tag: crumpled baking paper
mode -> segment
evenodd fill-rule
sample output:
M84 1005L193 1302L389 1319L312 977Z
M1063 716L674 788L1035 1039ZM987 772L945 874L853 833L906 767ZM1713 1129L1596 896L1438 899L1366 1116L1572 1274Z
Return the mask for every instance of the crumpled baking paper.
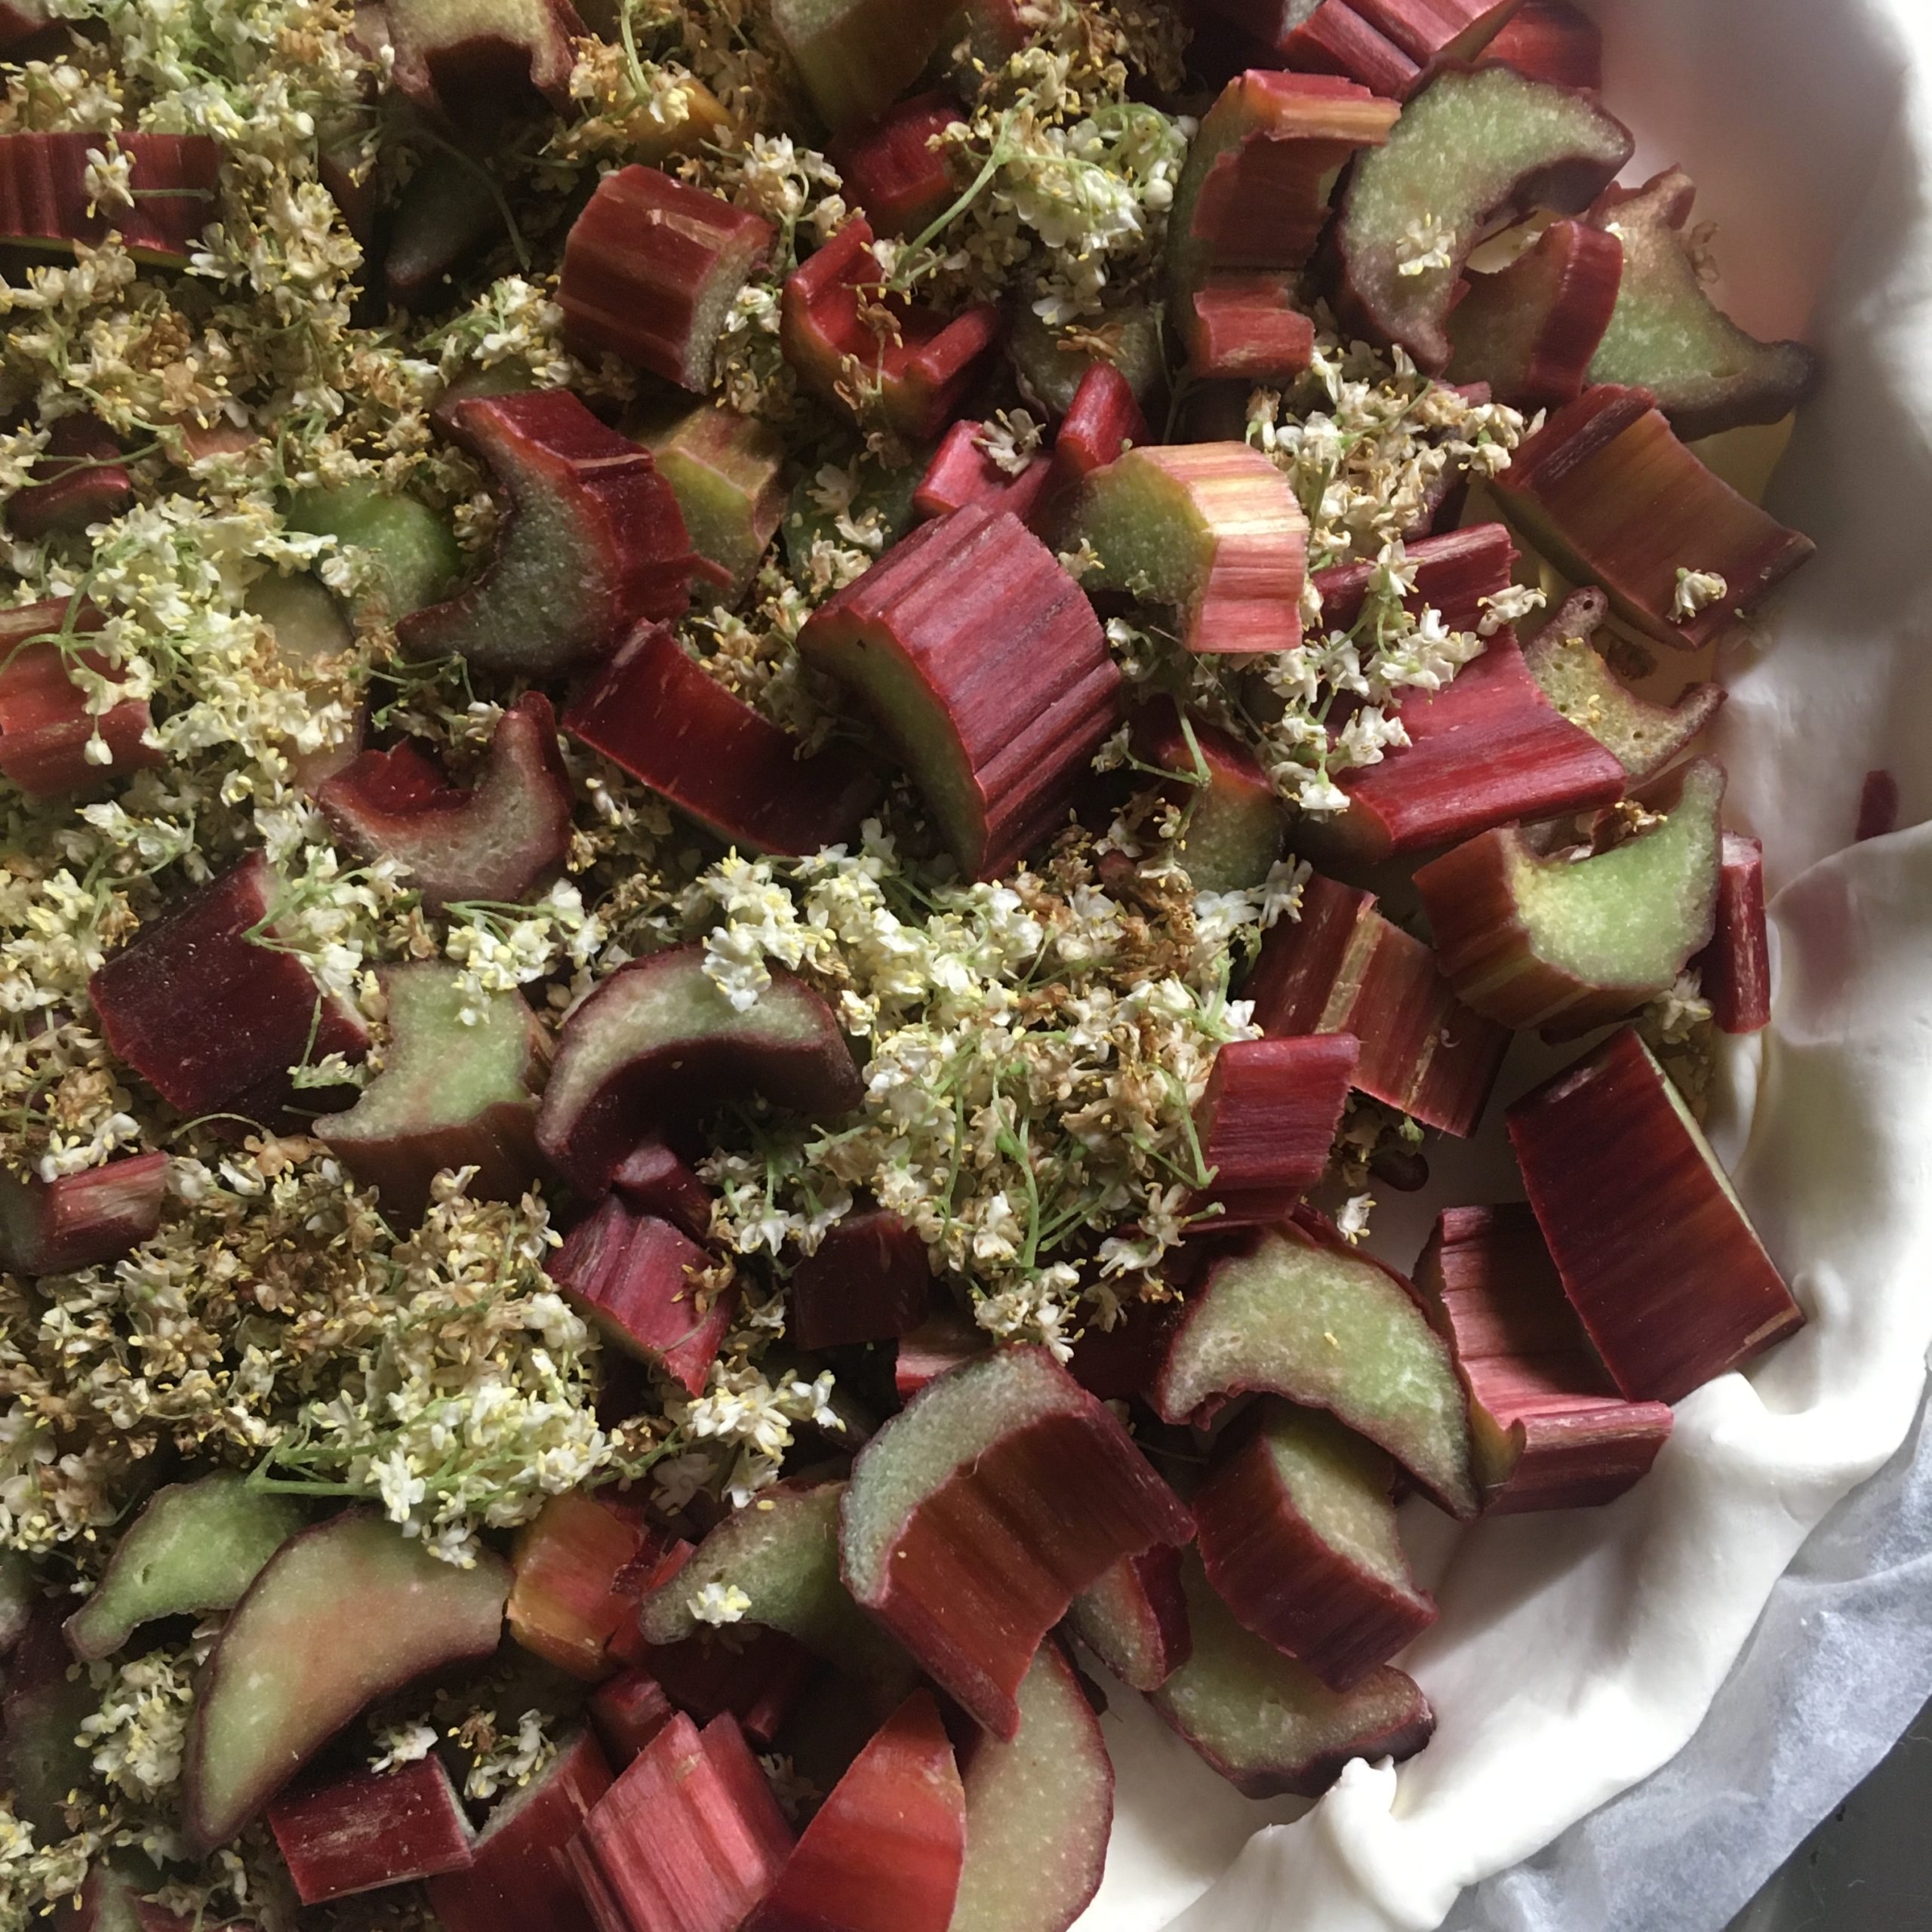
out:
M1764 841L1777 970L1773 1027L1730 1052L1715 1137L1754 1218L1811 1318L1806 1330L1746 1374L1721 1378L1679 1404L1676 1432L1650 1479L1609 1509L1485 1521L1465 1532L1411 1505L1404 1531L1443 1614L1404 1659L1438 1712L1437 1737L1405 1767L1355 1764L1317 1807L1241 1801L1124 1693L1107 1720L1119 1779L1119 1817L1106 1880L1084 1932L1715 1932L1878 1756L1932 1690L1932 1632L1921 1609L1932 1558L1932 1473L1915 1431L1932 1333L1932 7L1914 0L1597 0L1610 46L1605 99L1641 135L1631 180L1679 160L1700 184L1700 217L1719 219L1726 306L1761 335L1804 332L1827 356L1828 385L1800 423L1770 506L1820 545L1760 639L1730 662L1718 748L1731 774L1730 820ZM1440 1160L1431 1198L1377 1226L1393 1259L1409 1260L1440 1200L1499 1198L1491 1155L1475 1149ZM1865 773L1880 768L1898 780L1906 830L1852 848ZM1531 1049L1506 1069L1499 1108L1551 1063Z

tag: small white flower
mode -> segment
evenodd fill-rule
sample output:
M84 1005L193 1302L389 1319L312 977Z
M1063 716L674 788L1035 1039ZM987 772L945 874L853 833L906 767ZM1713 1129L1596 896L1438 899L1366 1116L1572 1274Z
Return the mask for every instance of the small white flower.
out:
M715 1580L706 1583L689 1598L688 1606L693 1617L700 1622L717 1628L740 1622L752 1607L751 1597L737 1586Z
M1677 583L1672 606L1672 621L1681 624L1688 623L1728 595L1728 586L1724 577L1715 572L1694 571L1680 566L1677 571Z

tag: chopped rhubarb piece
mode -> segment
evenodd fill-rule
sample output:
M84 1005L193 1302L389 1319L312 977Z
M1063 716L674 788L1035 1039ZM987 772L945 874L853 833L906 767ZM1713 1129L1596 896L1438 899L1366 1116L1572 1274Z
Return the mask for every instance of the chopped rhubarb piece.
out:
M1526 411L1572 401L1580 392L1616 304L1624 261L1617 235L1586 223L1567 220L1552 223L1531 248L1502 272L1472 278L1467 297L1457 307L1448 324L1454 350L1446 376L1459 384L1485 383L1496 401Z
M1186 1601L1180 1580L1182 1553L1172 1547L1158 1546L1140 1555L1121 1559L1073 1601L1069 1616L1072 1628L1084 1644L1128 1686L1146 1694L1155 1690L1186 1660L1192 1648Z
M668 626L641 626L565 715L565 728L729 841L801 857L849 839L878 800L880 784L872 771L841 749L798 757L798 740L720 684L690 656Z
M1761 847L1759 841L1727 832L1723 835L1721 870L1712 941L1695 961L1703 994L1721 1031L1735 1035L1755 1032L1768 1025L1770 1016L1770 974Z
M1418 617L1426 609L1436 609L1449 630L1475 631L1488 614L1487 603L1510 588L1518 554L1506 525L1492 521L1427 537L1406 547L1405 562L1414 571L1416 589L1404 601L1404 608ZM1324 628L1331 632L1351 632L1363 617L1376 567L1372 562L1358 562L1332 566L1315 573L1312 581L1322 600Z
M912 1694L873 1737L828 1796L793 1848L772 1890L746 1921L746 1932L949 1932L965 1852L966 1799L951 1743L930 1692Z
M1447 1345L1435 1332L1409 1282L1371 1257L1350 1249L1305 1214L1214 1260L1201 1284L1191 1293L1151 1398L1164 1420L1179 1423L1218 1405L1218 1399L1252 1390L1278 1395L1303 1407L1321 1409L1392 1454L1441 1506L1460 1518L1475 1515L1477 1506L1466 1404Z
M1890 835L1899 825L1901 799L1897 780L1890 771L1881 768L1867 771L1861 790L1860 807L1854 837L1855 843Z
M1251 752L1232 735L1190 715L1186 722L1171 699L1158 697L1139 708L1133 718L1132 748L1141 763L1177 773L1180 782L1164 789L1166 795L1183 810L1184 819L1178 842L1180 856L1197 891L1222 892L1255 887L1264 882L1282 854L1285 829L1283 814L1272 783Z
M711 386L712 352L740 290L771 247L774 230L761 217L655 168L633 165L605 174L569 232L557 294L568 346L590 362L605 352L693 392L703 393Z
M1118 1312L1110 1329L1091 1322L1075 1340L1068 1367L1076 1381L1103 1401L1123 1401L1143 1394L1152 1384L1165 1358L1168 1344L1183 1312L1181 1301L1171 1298L1128 1301Z
M89 1865L86 1881L73 1900L74 1916L60 1918L64 1932L199 1932L197 1918L179 1915L160 1906L151 1895L163 1889L163 1874L145 1860L130 1854L96 1859ZM249 1928L238 1924L234 1932L249 1932Z
M1484 59L1505 63L1531 78L1579 90L1601 91L1603 78L1602 29L1567 0L1524 0L1484 51Z
M1679 441L1646 390L1598 385L1555 415L1515 453L1508 472L1492 485L1506 512L1558 568L1574 580L1600 584L1620 618L1659 641L1683 649L1697 649L1730 624L1735 612L1748 612L1812 555L1815 546L1804 535L1786 529L1712 473ZM1682 603L1686 573L1721 577L1724 589L1706 602Z
M1624 266L1614 311L1588 371L1592 383L1637 386L1649 389L1679 437L1690 442L1739 426L1780 422L1815 390L1822 369L1815 352L1797 342L1763 343L1738 327L1715 306L1706 290L1687 230L1696 194L1696 186L1681 170L1673 167L1637 189L1609 189L1590 213L1592 224L1620 238Z
M895 1390L903 1404L949 1371L989 1352L991 1343L988 1333L949 1303L941 1305L916 1327L900 1338L896 1352L894 1373Z
M1023 394L1031 405L1052 417L1069 414L1081 383L1096 369L1110 371L1121 377L1140 408L1164 388L1168 374L1158 310L1140 303L1097 318L1087 318L1078 329L1060 329L1045 322L1023 303L1013 318L1006 346ZM1115 448L1100 460L1109 461L1120 452ZM1152 439L1143 432L1132 437L1137 441Z
M1188 297L1180 332L1191 376L1199 380L1236 379L1249 382L1290 381L1308 368L1314 348L1312 318L1295 307L1288 279L1264 271L1259 273L1213 273Z
M99 1167L46 1180L35 1174L23 1180L0 1167L0 1266L26 1275L66 1274L116 1259L156 1232L166 1187L168 1161L165 1154L153 1152L112 1159Z
M945 94L928 93L898 103L871 126L847 133L831 143L827 151L841 177L846 200L861 211L875 232L896 236L915 235L948 206L955 193L945 149L934 140L964 118L957 103Z
M1701 758L1684 769L1678 801L1668 815L1607 851L1578 861L1571 851L1542 854L1522 831L1494 829L1439 857L1414 875L1443 971L1463 1001L1475 1011L1512 1028L1542 1027L1548 1038L1569 1038L1616 1020L1667 989L1712 935L1719 884L1723 770L1712 761Z
M89 981L89 993L109 1048L186 1115L229 1111L275 1126L294 1094L289 1069L334 1053L359 1061L369 1041L361 1020L343 1002L321 989L299 956L275 947L272 921L277 881L264 854L257 851L222 877L195 889L108 958ZM340 1089L309 1091L308 1101L352 1097Z
M1203 1164L1214 1180L1189 1201L1189 1211L1203 1214L1212 1203L1221 1210L1209 1223L1211 1228L1270 1223L1285 1218L1325 1171L1359 1054L1359 1042L1346 1032L1334 1032L1232 1041L1219 1049L1205 1092L1194 1110L1194 1125Z
M568 0L384 0L382 11L393 57L395 86L422 109L468 132L493 133L503 116L522 111L539 95L561 111L569 105L575 40L587 31Z
M426 1890L430 1906L445 1932L590 1932L593 1924L571 1875L568 1848L589 1813L611 1786L611 1773L593 1735L582 1730L560 1740L556 1757L497 1804L475 1841L473 1862L463 1871L431 1876Z
M324 814L363 855L398 861L431 912L455 900L522 903L561 871L570 835L571 798L549 700L530 691L500 715L478 783L468 791L441 786L426 797L412 780L423 757L406 745L398 752L368 752L319 787L315 798ZM406 753L411 770L392 776L392 767Z
M639 619L673 620L688 608L689 578L712 570L693 555L675 494L646 451L603 426L577 395L562 389L465 398L448 412L451 434L488 463L508 500L499 525L494 558L481 577L449 601L411 613L396 626L405 651L417 658L460 654L480 667L544 678L609 654Z
M705 973L703 948L688 944L630 963L607 978L565 1022L538 1121L540 1143L550 1158L586 1192L598 1192L637 1143L667 1123L683 1124L731 1099L759 1091L776 1104L823 1120L856 1107L863 1093L859 1073L829 1006L802 982L780 969L750 1009L740 1011Z
M1618 1395L1568 1303L1531 1209L1519 1203L1501 1207L1446 1209L1439 1217L1417 1267L1416 1280L1455 1351L1459 1371L1470 1395L1478 1472L1489 1514L1602 1505L1614 1500L1647 1472L1672 1428L1672 1412L1665 1404L1627 1402Z
M1333 1690L1349 1691L1435 1620L1435 1604L1414 1583L1400 1542L1392 1494L1395 1465L1386 1453L1318 1411L1270 1401L1222 1458L1195 1502L1200 1555L1211 1586L1244 1626L1304 1664Z
M54 1601L37 1601L13 1652L0 1704L0 1784L16 1817L28 1823L45 1844L54 1844L70 1834L66 1819L68 1796L88 1783L92 1750L79 1741L79 1725L99 1709L101 1697L85 1669L75 1668L72 1654L63 1638L60 1609Z
M724 408L706 404L681 418L664 434L648 440L659 468L675 493L694 549L728 574L728 583L713 587L720 601L734 605L749 587L783 515L789 494L783 475L787 453L783 438L768 425Z
M143 742L152 723L147 700L127 700L97 715L88 710L88 693L72 679L69 655L97 676L114 677L112 664L100 653L75 649L77 636L100 629L104 619L98 609L78 599L51 599L0 611L0 774L32 798L58 797L94 788L109 776L159 764L163 754ZM86 748L97 737L108 750L106 764L94 763Z
M1364 155L1351 177L1336 232L1342 275L1338 304L1345 323L1405 348L1425 371L1441 371L1449 362L1452 346L1445 325L1463 290L1463 268L1478 241L1539 206L1560 214L1580 214L1613 180L1634 151L1631 134L1590 97L1530 79L1500 66L1441 75L1407 104L1385 146Z
M634 1600L615 1586L619 1574L645 1552L656 1550L632 1515L583 1491L574 1491L551 1497L537 1516L519 1531L512 1559L514 1577L506 1612L510 1634L520 1644L572 1675L591 1682L609 1675L616 1663L609 1650L611 1637L634 1611Z
M599 1687L591 1697L588 1707L591 1721L611 1759L621 1769L633 1760L675 1715L675 1708L661 1684L643 1668L630 1666Z
M119 515L132 500L132 481L120 462L121 447L104 424L90 414L63 417L49 426L47 449L32 466L31 484L16 492L6 505L7 521L16 535L35 541L55 531L77 532Z
M1053 456L1055 487L1073 485L1118 460L1129 448L1152 441L1151 433L1132 386L1116 367L1097 360L1086 370L1073 391L1054 438Z
M958 11L958 0L773 0L770 24L794 64L821 119L835 135L878 119L920 75L940 48L946 29Z
M63 1627L75 1657L92 1662L115 1654L140 1626L162 1617L232 1609L275 1552L306 1524L306 1513L292 1498L253 1491L241 1474L224 1472L155 1491L121 1538L98 1585Z
M1007 472L991 460L982 446L986 425L976 420L962 418L949 429L927 467L912 500L922 517L936 517L971 503L1010 511L1023 521L1031 521L1053 472L1051 459L1036 454L1017 475Z
M485 1550L467 1570L444 1562L382 1518L359 1509L340 1515L286 1543L257 1577L224 1626L201 1675L183 1763L183 1829L188 1841L202 1853L226 1843L266 1806L309 1758L370 1703L436 1668L492 1654L499 1643L510 1577L507 1564Z
M760 1743L768 1743L777 1735L819 1663L812 1654L782 1631L761 1626L746 1631L709 1629L676 1644L659 1647L635 1642L636 1662L654 1676L676 1708L700 1722L728 1715Z
M638 1212L624 1197L614 1192L571 1234L549 1263L549 1272L574 1305L611 1343L628 1354L656 1366L694 1395L700 1392L737 1303L734 1286L706 1297L694 1278L710 1264L706 1253L670 1223Z
M171 267L185 267L205 229L219 217L217 192L222 154L220 144L210 136L122 132L108 137L90 132L18 132L0 135L0 240L44 248L98 247L115 231L137 260ZM94 193L86 183L90 149L115 153L129 160L132 203Z
M48 0L0 0L0 51L16 57L35 36L47 32L52 20Z
M1158 1543L1182 1543L1192 1532L1188 1517L1112 1415L1041 1349L1005 1349L964 1365L928 1386L881 1429L856 1461L841 1511L841 1567L848 1589L968 1711L995 1736L1011 1740L1020 1721L1014 1695L1043 1638L1077 1595L1116 1560Z
M568 1849L569 1863L599 1932L735 1932L776 1881L792 1847L791 1834L735 1721L728 1715L715 1719L701 1732L681 1714L660 1732L595 1804Z
M1346 74L1395 98L1404 98L1444 67L1472 59L1481 53L1514 13L1519 0L1284 0L1275 20L1273 8L1263 11L1264 30L1278 57L1291 66Z
M286 520L294 530L334 536L343 549L353 554L362 572L359 598L362 607L391 622L445 598L461 571L463 555L448 518L414 498L362 481L297 491L290 500Z
M816 1252L800 1261L789 1283L789 1333L801 1347L810 1351L902 1337L918 1326L927 1312L934 1281L926 1244L917 1232L889 1211L874 1209L849 1215L829 1229Z
M361 1771L289 1792L269 1808L269 1824L302 1903L311 1906L380 1887L466 1869L473 1861L472 1832L441 1759L432 1754L389 1772Z
M499 189L485 161L451 147L429 153L401 189L392 216L381 259L384 290L389 302L401 309L432 309L449 301L457 275L475 266L493 242L500 242L505 231Z
M1509 1042L1507 1030L1471 1011L1458 1001L1429 946L1391 924L1377 912L1374 895L1312 874L1304 884L1299 918L1281 921L1270 931L1243 992L1254 1002L1255 1021L1272 1037L1334 1033L1353 1035L1361 1044L1352 1082L1357 1089L1444 1132L1467 1137L1480 1118Z
M949 321L926 307L881 294L884 277L871 247L872 232L863 218L854 217L787 279L783 295L780 340L785 358L808 388L864 423L875 414L885 426L918 442L935 438L956 413L957 403L1000 334L998 312L987 305L973 306ZM872 320L882 306L888 322Z
M24 1636L38 1599L36 1584L32 1564L23 1552L11 1547L0 1551L0 1659L9 1655Z
M1151 1699L1155 1710L1205 1761L1248 1797L1318 1796L1334 1783L1350 1759L1405 1759L1423 1747L1434 1729L1434 1715L1416 1684L1398 1670L1382 1666L1346 1694L1332 1691L1311 1670L1242 1627L1208 1584L1198 1558L1185 1559L1182 1575L1193 1638L1193 1653Z
M1626 1028L1510 1108L1508 1127L1533 1208L1568 1296L1620 1391L1631 1399L1670 1402L1743 1363L1802 1325L1804 1318L1751 1226L1695 1120L1641 1040Z
M690 1168L663 1142L650 1139L640 1143L614 1173L611 1184L641 1211L669 1221L700 1244L710 1238L712 1195Z
M1119 716L1121 679L1090 603L1049 550L1011 514L975 504L924 525L814 613L798 639L801 655L851 688L894 742L964 872L981 879L1002 874L1063 820L1075 788Z

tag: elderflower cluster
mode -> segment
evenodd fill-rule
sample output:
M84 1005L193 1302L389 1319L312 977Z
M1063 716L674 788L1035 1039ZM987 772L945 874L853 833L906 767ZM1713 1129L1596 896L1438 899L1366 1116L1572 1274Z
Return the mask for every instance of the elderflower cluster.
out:
M91 1766L110 1786L137 1801L152 1801L170 1792L178 1780L195 1693L187 1660L168 1651L157 1651L122 1665L112 1672L97 1709L80 1721L78 1741L91 1752Z

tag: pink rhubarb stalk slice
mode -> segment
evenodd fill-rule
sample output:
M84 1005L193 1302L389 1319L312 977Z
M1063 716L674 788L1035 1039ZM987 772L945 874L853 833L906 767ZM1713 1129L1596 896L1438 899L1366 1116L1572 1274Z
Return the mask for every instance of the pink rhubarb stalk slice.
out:
M0 135L0 241L64 251L79 244L97 248L115 231L137 260L174 268L186 266L205 228L218 218L217 189L222 153L219 142L207 135L121 132L110 136L86 132L18 132ZM91 192L86 181L90 149L128 158L131 203Z
M620 1571L656 1549L631 1512L577 1490L550 1497L537 1517L518 1531L512 1560L514 1579L506 1609L509 1633L524 1647L580 1680L593 1682L611 1673L617 1660L610 1654L611 1638L634 1611L634 1599L617 1586Z
M1023 521L1032 523L1053 473L1051 458L1036 454L1017 475L1000 467L986 454L983 441L987 424L963 418L946 432L914 493L912 505L922 517L936 517L971 503L1010 511Z
M793 63L820 118L835 135L878 118L925 69L960 9L958 0L773 0L770 24Z
M1601 28L1567 0L1524 0L1516 12L1488 45L1484 57L1507 64L1531 78L1579 90L1601 91L1603 80L1603 43Z
M720 602L734 605L749 589L783 515L789 494L784 477L787 451L783 438L768 424L708 402L694 410L663 433L646 438L659 469L674 490L694 549L727 573L729 581L709 588Z
M1189 294L1182 319L1181 336L1190 375L1198 380L1238 380L1247 382L1290 382L1308 369L1314 348L1314 321L1294 306L1287 278L1266 272L1246 274L1214 272Z
M103 654L78 648L78 636L100 629L104 619L97 608L77 598L48 600L0 611L0 775L32 798L61 797L98 787L107 777L162 763L162 752L143 742L152 722L146 700L125 700L97 714L88 711L88 693L73 678L69 657L96 676L112 679L115 669ZM107 763L97 764L88 753L90 742L97 740L107 749Z
M1346 1032L1324 1032L1229 1042L1216 1055L1206 1091L1194 1111L1194 1126L1203 1164L1214 1178L1189 1201L1189 1212L1211 1214L1208 1229L1271 1223L1285 1218L1326 1170L1360 1052L1359 1041Z
M630 1763L671 1721L675 1709L661 1684L645 1669L635 1666L628 1667L594 1690L587 1707L592 1723L611 1760L621 1768Z
M1177 773L1177 783L1163 788L1165 795L1183 810L1183 819L1177 842L1180 856L1197 891L1222 892L1260 886L1281 857L1286 831L1283 813L1272 783L1251 752L1231 734L1191 715L1186 719L1170 699L1159 697L1140 707L1133 716L1132 749L1142 763Z
M1531 249L1505 270L1472 278L1469 294L1450 318L1449 333L1455 349L1446 376L1457 384L1486 383L1496 401L1527 412L1574 401L1581 391L1617 303L1624 260L1618 236L1597 226L1567 219L1552 224Z
M814 613L798 639L802 656L847 685L890 737L926 798L961 870L974 878L998 877L1063 822L1076 788L1119 715L1121 681L1090 603L1044 545L1009 513L975 504L924 525Z
M605 352L696 393L710 388L713 350L740 289L770 249L774 232L762 218L655 168L633 165L605 174L568 233L557 294L568 346L588 361Z
M472 1831L445 1767L434 1754L389 1772L361 1771L287 1793L268 1810L269 1826L303 1904L308 1906L466 1868L473 1862Z
M1640 1038L1626 1028L1510 1108L1508 1127L1532 1206L1568 1297L1620 1391L1632 1400L1672 1402L1714 1377L1738 1367L1801 1326L1804 1320L1686 1106Z
M1663 1403L1628 1401L1619 1396L1569 1304L1530 1208L1514 1204L1444 1210L1417 1265L1416 1281L1455 1352L1459 1371L1470 1395L1478 1472L1488 1514L1604 1505L1647 1474L1672 1428L1672 1413Z
M609 654L637 620L675 619L688 608L690 578L714 571L693 555L675 494L646 451L605 426L573 392L550 390L464 398L448 411L451 436L487 463L507 501L499 525L494 558L481 577L448 601L409 614L396 627L404 651L417 658L460 654L481 668L544 678Z
M432 116L469 132L493 132L503 117L521 112L539 95L560 111L568 106L576 40L587 31L568 0L385 0L382 11L394 58L393 75L396 88Z
M944 146L935 146L936 138L964 119L957 102L943 93L925 93L894 105L873 125L841 135L826 150L841 180L845 198L860 210L875 232L897 236L915 235L949 205L955 192Z
M849 1590L964 1708L995 1736L1011 1740L1020 1721L1015 1694L1042 1639L1076 1596L1116 1560L1158 1543L1182 1543L1192 1532L1187 1515L1148 1464L1120 1423L1042 1349L1004 1349L964 1364L927 1386L875 1435L855 1463L841 1510L841 1569Z
M641 1211L670 1222L695 1241L703 1243L710 1238L712 1195L688 1165L663 1142L649 1139L639 1144L613 1174L611 1185Z
M1703 996L1710 1006L1715 1023L1724 1032L1738 1035L1760 1031L1770 1023L1770 976L1761 844L1758 840L1726 832L1723 835L1721 872L1712 940L1695 962Z
M1337 1033L1354 1035L1361 1044L1352 1082L1357 1089L1440 1131L1467 1137L1480 1119L1509 1042L1507 1030L1463 1005L1444 977L1429 947L1381 917L1374 895L1312 874L1304 884L1299 918L1280 921L1269 933L1243 992L1254 1004L1254 1020L1270 1037Z
M1620 617L1658 642L1696 650L1758 604L1814 553L1811 540L1784 528L1712 472L1678 440L1647 390L1604 385L1591 387L1516 451L1507 472L1491 485L1506 514L1566 576L1601 586ZM1687 573L1720 577L1724 589L1707 601L1682 599Z
M23 1180L0 1167L0 1266L25 1275L66 1274L114 1260L156 1232L166 1189L168 1158L159 1152L115 1158L96 1168L46 1180L35 1174Z
M1075 1600L1069 1612L1070 1627L1084 1646L1128 1687L1146 1694L1158 1689L1188 1658L1192 1646L1181 1577L1182 1552L1171 1546L1157 1546L1139 1555L1121 1559Z
M1055 436L1052 458L1056 489L1077 484L1094 472L1116 461L1128 448L1152 439L1134 388L1118 368L1098 360L1086 370L1073 391Z
M1407 104L1385 146L1364 155L1351 177L1335 233L1341 276L1337 303L1344 323L1406 349L1424 371L1443 370L1453 352L1446 324L1463 291L1463 269L1469 255L1481 239L1540 206L1560 214L1580 214L1613 180L1634 151L1630 132L1589 97L1527 78L1512 69L1499 66L1442 74Z
M788 1284L789 1333L801 1348L811 1351L896 1338L909 1333L924 1318L932 1294L934 1278L925 1242L915 1230L888 1211L872 1208L849 1214L828 1229L815 1252L799 1261Z
M121 447L104 424L90 414L78 414L62 417L49 426L47 448L30 470L31 483L14 493L6 505L7 521L15 534L34 542L57 531L77 533L122 514L133 499L132 481L120 462Z
M728 1716L760 1743L769 1743L777 1736L804 1687L819 1668L814 1656L777 1629L759 1626L743 1634L706 1629L701 1635L673 1645L657 1647L636 1642L636 1662L654 1675L675 1707L701 1723Z

